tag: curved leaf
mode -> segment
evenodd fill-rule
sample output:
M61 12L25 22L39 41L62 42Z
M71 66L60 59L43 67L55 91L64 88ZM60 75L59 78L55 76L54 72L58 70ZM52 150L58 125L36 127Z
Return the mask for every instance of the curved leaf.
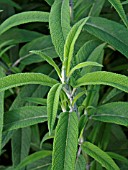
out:
M53 129L57 113L59 101L59 97L62 86L63 85L58 83L54 85L50 90L48 94L47 103L47 108L48 120L48 124L49 132L51 135L51 133Z
M84 76L80 78L76 81L76 85L73 87L77 87L85 85L94 85L98 84L97 85L101 84L104 85L108 85L116 88L126 92L128 93L128 77L127 77L123 75L110 72L100 71L95 72L89 73Z
M100 121L105 122L113 123L121 125L128 126L128 103L126 102L112 102L114 103L110 103L103 105L102 105L97 108L96 107L95 113L97 114L93 115L92 114L92 119Z
M111 169L112 170L120 170L119 168L112 159L109 155L93 144L89 142L84 142L82 145L82 150L87 154L93 158L97 161L104 167L109 170Z
M52 86L58 82L55 79L51 78L48 76L43 74L37 73L18 73L16 74L10 75L3 78L0 78L0 91L3 91L8 89L11 88L18 86L29 84L39 84L48 86Z
M52 170L60 170L58 169L65 170L71 170L75 169L75 164L77 148L78 138L78 120L77 116L75 112L63 112L65 113L61 113L60 117L55 133L55 135L53 147L53 157L52 166Z
M22 107L17 108L19 109L14 109L5 113L4 116L5 114L4 121L4 131L7 131L16 129L25 127L33 125L39 123L46 121L47 121L46 107L42 106L26 106Z
M34 11L30 11L28 12L24 12L16 14L10 17L3 22L0 26L0 35L2 34L9 29L16 26L27 23L34 22L48 22L49 20L49 13L47 12Z
M61 59L61 60L63 59L63 55L65 39L66 39L67 35L70 30L70 17L69 4L69 0L59 1L60 0L55 0L53 5L52 6L49 18L49 24L52 40L55 47L56 51Z

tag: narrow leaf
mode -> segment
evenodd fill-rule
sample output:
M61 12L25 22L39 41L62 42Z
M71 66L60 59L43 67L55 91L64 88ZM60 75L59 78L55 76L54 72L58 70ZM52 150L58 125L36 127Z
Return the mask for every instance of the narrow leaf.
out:
M98 84L97 85L101 84L104 85L108 85L116 88L126 92L128 93L128 79L127 77L123 75L110 72L100 71L95 72L89 73L82 77L77 80L76 83L75 87L77 87L85 85L94 85Z
M48 120L48 124L49 132L51 135L51 133L53 129L57 113L59 101L59 97L62 86L62 84L58 84L60 83L56 84L50 89L50 90L48 94L47 103L47 108Z
M74 112L68 113L70 112L63 112L65 113L61 113L60 117L55 133L55 135L53 147L53 157L52 166L52 170L59 170L57 169L66 170L71 170L75 169L75 164L77 148L78 138L78 119L76 113Z
M37 73L17 73L19 74L15 74L7 76L3 78L0 78L0 91L3 91L8 89L11 88L18 86L29 84L39 84L49 86L53 86L57 81L55 79L51 78L48 76L43 74Z
M82 145L82 150L87 154L93 158L97 161L104 167L109 170L111 169L112 170L119 170L119 168L112 159L109 155L93 144L89 142L84 142Z
M46 105L47 103L47 99L39 98L31 97L27 97L23 99L28 102L42 105Z
M4 33L6 31L11 28L19 25L28 23L33 22L48 22L49 20L49 13L47 12L34 11L30 11L28 12L24 12L16 14L10 17L3 22L0 26L0 35Z
M126 102L112 102L114 103L110 103L103 105L102 105L97 108L96 107L95 113L97 114L93 115L92 114L92 119L104 122L113 123L121 125L128 126L128 113L127 115L128 109L128 103Z

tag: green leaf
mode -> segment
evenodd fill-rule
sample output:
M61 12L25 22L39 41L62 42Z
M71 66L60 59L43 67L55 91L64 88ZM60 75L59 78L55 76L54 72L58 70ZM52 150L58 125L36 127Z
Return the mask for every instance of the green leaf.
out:
M48 22L49 20L49 14L48 12L32 11L27 12L29 11L25 12L24 12L17 14L14 15L5 20L0 26L0 35L4 33L6 31L13 27L23 24L33 22Z
M95 66L102 67L102 65L96 62L90 62L92 61L88 62L89 61L80 63L73 68L71 70L69 73L68 77L70 77L73 73L75 70L85 67L90 66Z
M128 36L128 32L126 28L122 25L118 23L104 18L96 17L90 17L88 21L86 23L85 27L84 27L89 33L106 42L113 46L115 49L119 51L123 54L128 58L128 41L126 37Z
M42 52L40 51L29 51L32 53L38 55L45 60L51 65L53 66L57 73L60 78L61 78L60 68L59 70L59 68L51 57L47 56Z
M109 155L93 144L89 142L84 142L82 145L82 150L87 154L93 158L97 161L104 167L109 170L111 169L112 170L119 170L119 168L112 159Z
M78 138L78 120L77 116L75 112L63 112L65 113L61 113L60 117L55 133L55 135L53 147L53 157L52 166L52 170L60 170L58 169L65 170L71 170L75 169L75 164L77 148Z
M0 0L0 2L6 3L7 4L20 10L23 9L18 5L19 4L11 0Z
M4 92L0 92L0 154L1 156L2 142L2 134L3 128L4 114ZM2 67L0 67L0 77L3 77L4 75L4 73Z
M0 78L0 91L3 91L13 87L29 84L39 84L48 86L52 86L56 83L58 82L55 79L51 78L48 76L43 74L37 73L17 73L19 74L15 74L7 76L3 78Z
M23 106L25 107L20 107L16 109L9 111L4 114L5 115L4 120L4 131L7 131L16 129L25 127L33 125L39 123L46 121L47 121L47 117L46 108L45 106Z
M46 105L47 103L47 99L39 98L31 97L27 97L23 99L28 102L42 105Z
M128 26L128 22L127 17L124 10L120 0L108 0L116 10L124 23L126 26L127 28Z
M63 62L65 69L66 67L66 74L68 75L69 73L72 59L74 50L74 46L77 39L82 29L86 22L87 22L88 18L84 18L82 19L73 26L68 35L64 46L64 64Z
M69 0L59 1L60 0L55 0L53 5L52 6L49 18L49 24L52 40L53 43L55 47L56 51L61 59L62 61L63 59L63 55L65 39L66 39L67 35L70 30L70 17L69 4Z
M47 106L48 122L48 126L49 132L51 135L51 133L53 129L57 113L59 101L59 96L62 88L62 84L57 83L57 84L54 85L50 90L48 94L47 101Z
M104 85L108 85L116 88L126 92L128 93L128 77L127 77L123 75L110 72L102 71L99 71L95 72L89 73L84 76L80 78L76 81L76 85L73 87L77 87L85 85L100 85L100 84Z
M92 119L100 121L105 122L113 123L121 125L128 126L128 113L127 115L128 109L128 103L126 102L112 102L114 103L110 103L103 105L102 105L95 109L95 113L97 114L93 115L92 114Z
M32 154L26 157L15 169L16 170L21 170L21 168L25 167L25 166L34 162L42 158L44 158L52 154L52 152L47 150L41 150L43 151L39 151Z
M85 159L83 155L80 155L77 159L75 170L86 170L85 167L86 167L86 163Z

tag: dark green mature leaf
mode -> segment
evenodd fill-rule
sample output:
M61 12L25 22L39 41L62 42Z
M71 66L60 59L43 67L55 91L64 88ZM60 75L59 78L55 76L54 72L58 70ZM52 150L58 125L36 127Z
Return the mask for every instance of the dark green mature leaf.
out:
M2 34L9 29L18 25L19 25L32 22L48 22L49 20L49 13L45 12L35 11L30 11L28 12L24 12L17 14L14 15L4 21L0 26L0 35Z
M108 0L116 10L123 21L126 26L127 28L128 26L128 21L127 17L123 8L120 0Z
M73 87L77 87L85 85L97 85L95 84L99 85L101 84L104 85L108 85L116 88L126 92L128 93L128 77L127 77L123 75L110 72L100 71L95 72L89 73L84 76L80 78L76 81L76 85Z
M4 122L4 131L8 131L11 130L25 127L33 125L39 123L46 121L47 121L47 117L46 108L45 106L23 106L25 107L20 107L17 109L12 110L5 113Z
M52 86L58 82L55 79L51 78L48 76L43 74L37 73L18 73L20 74L15 74L7 76L4 78L0 78L0 91L3 91L13 87L29 84L39 84L48 86Z
M53 129L57 113L59 101L59 97L62 86L63 85L58 83L54 85L50 90L48 94L47 103L47 108L48 120L48 124L49 132L51 135L51 133Z
M76 113L74 112L68 113L70 112L63 112L65 113L61 113L60 117L55 133L54 143L53 148L53 157L52 166L52 170L60 170L58 169L65 170L71 170L75 169L75 164L77 148L78 138L78 119Z
M48 150L41 150L43 151L39 151L28 156L15 168L15 170L19 170L27 165L32 163L42 158L44 158L52 154L52 152Z
M128 58L128 38L125 37L128 37L128 32L126 28L122 25L113 21L108 20L108 19L97 17L90 17L86 24L86 26L84 28L91 34L108 43L123 54Z
M70 17L69 4L69 0L59 1L61 0L55 0L54 4L52 6L49 19L49 24L52 40L53 43L58 54L62 61L63 58L63 55L65 39L66 39L67 35L70 30Z
M104 167L109 170L111 169L112 170L119 170L119 168L112 159L109 155L93 144L89 142L84 142L82 145L82 150L87 154L93 158L97 161Z
M11 0L0 0L0 2L3 2L11 6L21 10L21 7L15 2Z
M97 108L96 107L95 113L97 114L93 115L92 114L92 119L101 121L106 122L118 124L126 126L128 126L128 103L126 102L112 102L114 103L110 103L103 105L102 105Z

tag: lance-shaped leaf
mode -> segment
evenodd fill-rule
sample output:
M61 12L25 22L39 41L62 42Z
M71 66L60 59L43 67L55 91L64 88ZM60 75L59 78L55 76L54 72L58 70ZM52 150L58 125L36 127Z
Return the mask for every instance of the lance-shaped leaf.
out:
M11 0L0 0L0 2L6 3L7 4L20 10L23 9L18 5L19 4Z
M11 28L19 25L28 23L33 22L48 22L49 20L49 13L47 12L34 11L30 11L28 12L24 12L17 14L14 15L5 20L0 26L0 35L4 33L6 31Z
M31 53L36 54L38 55L49 63L49 64L53 66L57 73L60 78L61 78L60 68L59 70L59 68L51 57L45 55L43 52L39 51L30 51Z
M48 94L47 103L47 108L48 120L48 124L49 132L51 135L51 133L53 129L57 113L59 102L59 97L61 90L62 86L63 85L58 83L54 85L50 90Z
M99 71L95 72L89 73L84 76L80 78L76 81L76 85L73 87L77 87L85 85L100 85L100 84L104 85L108 85L116 88L126 92L128 93L128 77L127 77L123 75L110 72L102 71Z
M52 170L60 170L58 169L65 170L71 170L75 169L75 164L77 148L78 140L78 120L77 116L75 112L63 112L65 113L61 113L60 117L55 133L55 135L53 147L53 157L52 166Z
M126 26L127 28L128 26L128 22L127 17L124 10L120 0L108 0L116 10L124 23Z
M88 18L84 18L82 19L73 26L68 35L64 46L64 65L66 69L66 74L68 75L69 73L72 59L74 50L74 46L77 39L82 29L86 22L87 22Z
M7 131L21 128L33 125L39 123L46 121L47 121L46 107L42 106L23 106L25 107L20 107L17 109L12 110L5 113L4 120L4 131Z
M115 49L119 51L123 54L128 58L128 39L125 37L128 37L128 33L127 28L122 25L118 23L104 18L96 17L90 17L86 24L84 28L91 34L104 41L108 43L114 47Z
M52 86L58 82L55 79L51 78L48 76L43 74L37 73L17 73L19 74L15 74L4 77L5 78L0 78L0 91L3 91L8 89L11 88L18 86L29 84L39 84L48 86Z
M55 0L53 5L52 6L49 18L49 24L52 40L53 43L55 47L56 51L60 57L62 61L63 58L63 55L65 39L66 39L67 35L70 30L70 15L69 0L59 1L61 0Z
M102 67L102 65L96 62L90 62L92 61L88 62L84 62L80 63L73 68L71 70L69 73L68 77L70 77L73 73L75 70L85 67L90 66L97 66Z
M82 144L82 148L83 152L84 152L93 158L97 161L104 167L108 170L119 170L119 168L108 154L101 150L100 148L89 142L85 142Z
M1 156L2 142L2 134L3 128L4 114L4 92L0 92L0 154ZM0 67L0 77L3 77L4 75L2 67Z
M128 103L126 102L112 102L114 103L110 103L103 105L102 105L95 109L95 113L97 114L93 115L92 114L92 119L100 121L105 122L113 123L121 125L128 126Z

